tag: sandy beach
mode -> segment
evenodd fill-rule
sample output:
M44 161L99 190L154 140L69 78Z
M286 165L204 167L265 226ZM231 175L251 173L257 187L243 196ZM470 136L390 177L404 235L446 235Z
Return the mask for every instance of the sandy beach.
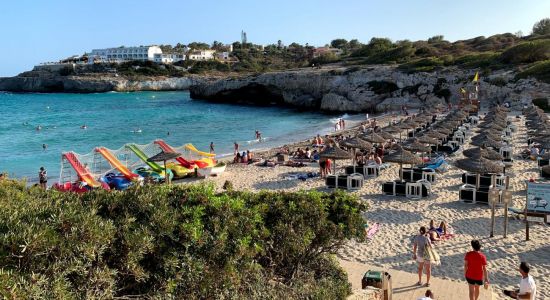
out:
M532 264L532 274L538 284L538 299L550 299L550 226L531 223L530 241L525 241L525 223L509 215L508 236L503 239L504 207L497 207L496 214L495 237L489 239L491 211L488 206L460 202L458 192L463 171L453 166L454 161L463 158L462 151L458 152L446 160L451 164L446 172L438 173L436 182L432 186L432 196L419 200L409 200L404 197L384 196L381 192L381 183L397 179L399 167L396 163L382 172L378 178L366 179L362 189L353 192L369 205L369 209L363 214L369 223L381 223L380 229L373 239L366 242L349 242L338 254L340 259L352 262L358 262L386 269L391 269L415 273L417 264L412 260L412 248L411 239L420 226L427 226L431 218L438 222L444 220L452 227L455 235L451 239L436 242L436 249L441 255L441 265L433 268L433 276L463 283L466 290L467 285L463 277L463 261L465 253L470 250L470 240L479 239L482 244L482 250L486 255L489 263L488 267L494 298L505 299L501 291L504 288L516 288L520 278L517 267L522 259ZM218 177L207 178L207 181L215 184L216 188L221 190L225 181L231 181L235 189L253 191L266 190L279 190L290 191L307 190L332 191L325 187L324 180L317 178L305 180L290 179L291 175L320 171L317 163L311 163L304 167L298 168L284 166L266 167L251 165L229 164L225 173ZM525 182L531 178L539 178L538 169L535 161L521 159L517 155L520 149L526 147L526 130L523 118L513 121L519 127L514 136L514 165L505 171L510 177L510 188L513 193L513 207L523 207L525 203ZM338 166L349 165L349 161L337 161ZM472 147L467 140L461 150Z

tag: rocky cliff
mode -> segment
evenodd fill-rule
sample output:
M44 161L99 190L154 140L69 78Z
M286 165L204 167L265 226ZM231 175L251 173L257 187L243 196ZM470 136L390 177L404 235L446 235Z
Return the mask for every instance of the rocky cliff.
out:
M469 84L474 72L452 68L429 73L404 73L391 66L376 66L362 68L354 67L350 68L306 69L291 71L267 73L258 75L223 79L211 82L198 83L190 87L192 98L222 102L241 103L264 105L275 104L335 112L348 112L379 111L398 108L404 104L411 108L428 105L435 103L458 102L460 95L460 88ZM513 105L521 105L521 101L528 101L535 98L548 97L550 92L550 85L532 79L513 81L514 73L501 71L483 79L481 83L481 99L501 102L509 102Z
M196 77L172 78L153 78L141 80L133 80L121 77L109 76L36 76L32 77L16 76L17 77L0 78L0 91L23 92L63 92L90 93L114 91L153 91L176 90L187 90L191 85L200 83L203 79Z

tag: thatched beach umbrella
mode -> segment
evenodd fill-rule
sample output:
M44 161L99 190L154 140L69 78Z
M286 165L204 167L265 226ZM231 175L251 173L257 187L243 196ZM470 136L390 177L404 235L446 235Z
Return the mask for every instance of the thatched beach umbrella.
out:
M403 144L403 149L413 152L430 152L431 150L431 148L423 143L419 142L419 140L417 139L413 139L411 142Z
M425 132L425 136L431 137L432 138L442 140L440 139L444 139L449 135L438 131L432 130L426 133Z
M387 140L390 140L394 138L395 137L391 134L385 131L380 131L375 133L379 134L378 135Z
M166 165L166 161L169 160L174 159L181 156L182 155L181 153L173 152L167 152L161 151L161 152L147 159L147 161L152 162L159 162L163 161L164 163L165 176L165 180L167 184L170 184L170 178Z
M488 138L498 142L502 141L502 139L501 135L495 135L489 132L484 132L472 137L472 139L473 141L478 140L482 140Z
M353 150L352 158L354 170L355 173L356 161L356 149L359 149L368 150L370 154L372 149L373 145L370 143L357 137L352 138L344 140L339 144L345 147L352 148Z
M401 147L397 145L397 149L394 151L385 156L384 155L383 161L386 162L390 162L399 163L400 165L400 170L399 172L400 176L400 180L402 179L401 174L402 176L402 166L404 163L413 165L415 164L419 164L423 162L422 159L410 152L405 150Z
M476 188L479 188L479 178L480 174L491 173L502 173L504 169L502 163L496 163L487 159L482 157L481 155L479 155L469 158L461 159L456 161L455 166L461 169L469 172L476 173L478 177L476 181L477 183Z
M489 160L499 161L503 159L502 155L494 150L481 147L477 147L475 148L471 148L463 151L463 155L466 157L474 158L480 156Z
M416 137L417 141L421 143L433 145L440 145L441 143L441 141L436 138L430 136L426 134L425 135L419 136Z
M359 136L359 138L368 142L375 143L383 143L387 140L376 133L373 132L373 133L368 134Z
M471 144L475 146L487 146L497 148L503 147L501 143L494 140L489 137L485 136L474 140L475 139L472 139Z
M318 155L322 158L334 159L334 173L336 173L336 160L341 159L350 159L352 155L348 152L340 148L335 146L330 146L332 147L327 147L322 151Z
M445 137L447 137L453 130L449 128L439 127L433 127L432 130L433 131L440 133L445 134Z

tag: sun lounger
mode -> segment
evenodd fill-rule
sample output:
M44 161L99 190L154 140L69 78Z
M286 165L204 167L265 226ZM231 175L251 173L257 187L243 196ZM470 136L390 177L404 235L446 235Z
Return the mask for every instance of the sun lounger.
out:
M363 175L364 178L371 177L377 177L379 174L380 170L380 166L379 166L375 164L370 164L372 165L351 166L346 166L345 169L345 173L349 175L350 174L358 173Z
M402 178L404 181L411 182L416 182L420 180L426 180L429 182L433 183L435 180L435 170L431 168L404 168L403 171Z
M492 186L481 186L477 189L476 186L469 184L465 184L459 188L459 193L460 201L467 203L488 204L489 194L489 190L492 189ZM499 198L496 203L501 203L500 194L499 192Z
M431 184L425 180L421 180L418 182L408 182L396 180L398 181L394 181L386 182L382 184L382 190L383 194L389 195L400 196L406 196L410 195L412 185L420 184L419 189L420 187L420 193L418 193L418 197L427 197L431 192ZM409 185L409 194L407 188ZM416 194L412 196L416 196Z
M340 188L350 190L354 190L362 188L364 181L363 175L358 173L353 174L349 174L328 175L325 182L327 187L332 188Z

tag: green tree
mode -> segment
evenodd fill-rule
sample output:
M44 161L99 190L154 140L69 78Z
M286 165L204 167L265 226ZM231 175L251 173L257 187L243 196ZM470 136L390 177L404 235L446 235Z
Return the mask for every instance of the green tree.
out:
M550 18L545 18L535 23L533 27L533 35L543 35L550 34Z
M336 39L332 40L330 45L331 45L332 48L345 49L348 47L348 41L345 39L339 38L341 39Z
M189 44L188 47L194 50L206 50L210 48L210 45L206 43L200 42L193 42Z
M428 43L432 44L444 41L444 36L442 35L438 35L434 36L428 39Z

